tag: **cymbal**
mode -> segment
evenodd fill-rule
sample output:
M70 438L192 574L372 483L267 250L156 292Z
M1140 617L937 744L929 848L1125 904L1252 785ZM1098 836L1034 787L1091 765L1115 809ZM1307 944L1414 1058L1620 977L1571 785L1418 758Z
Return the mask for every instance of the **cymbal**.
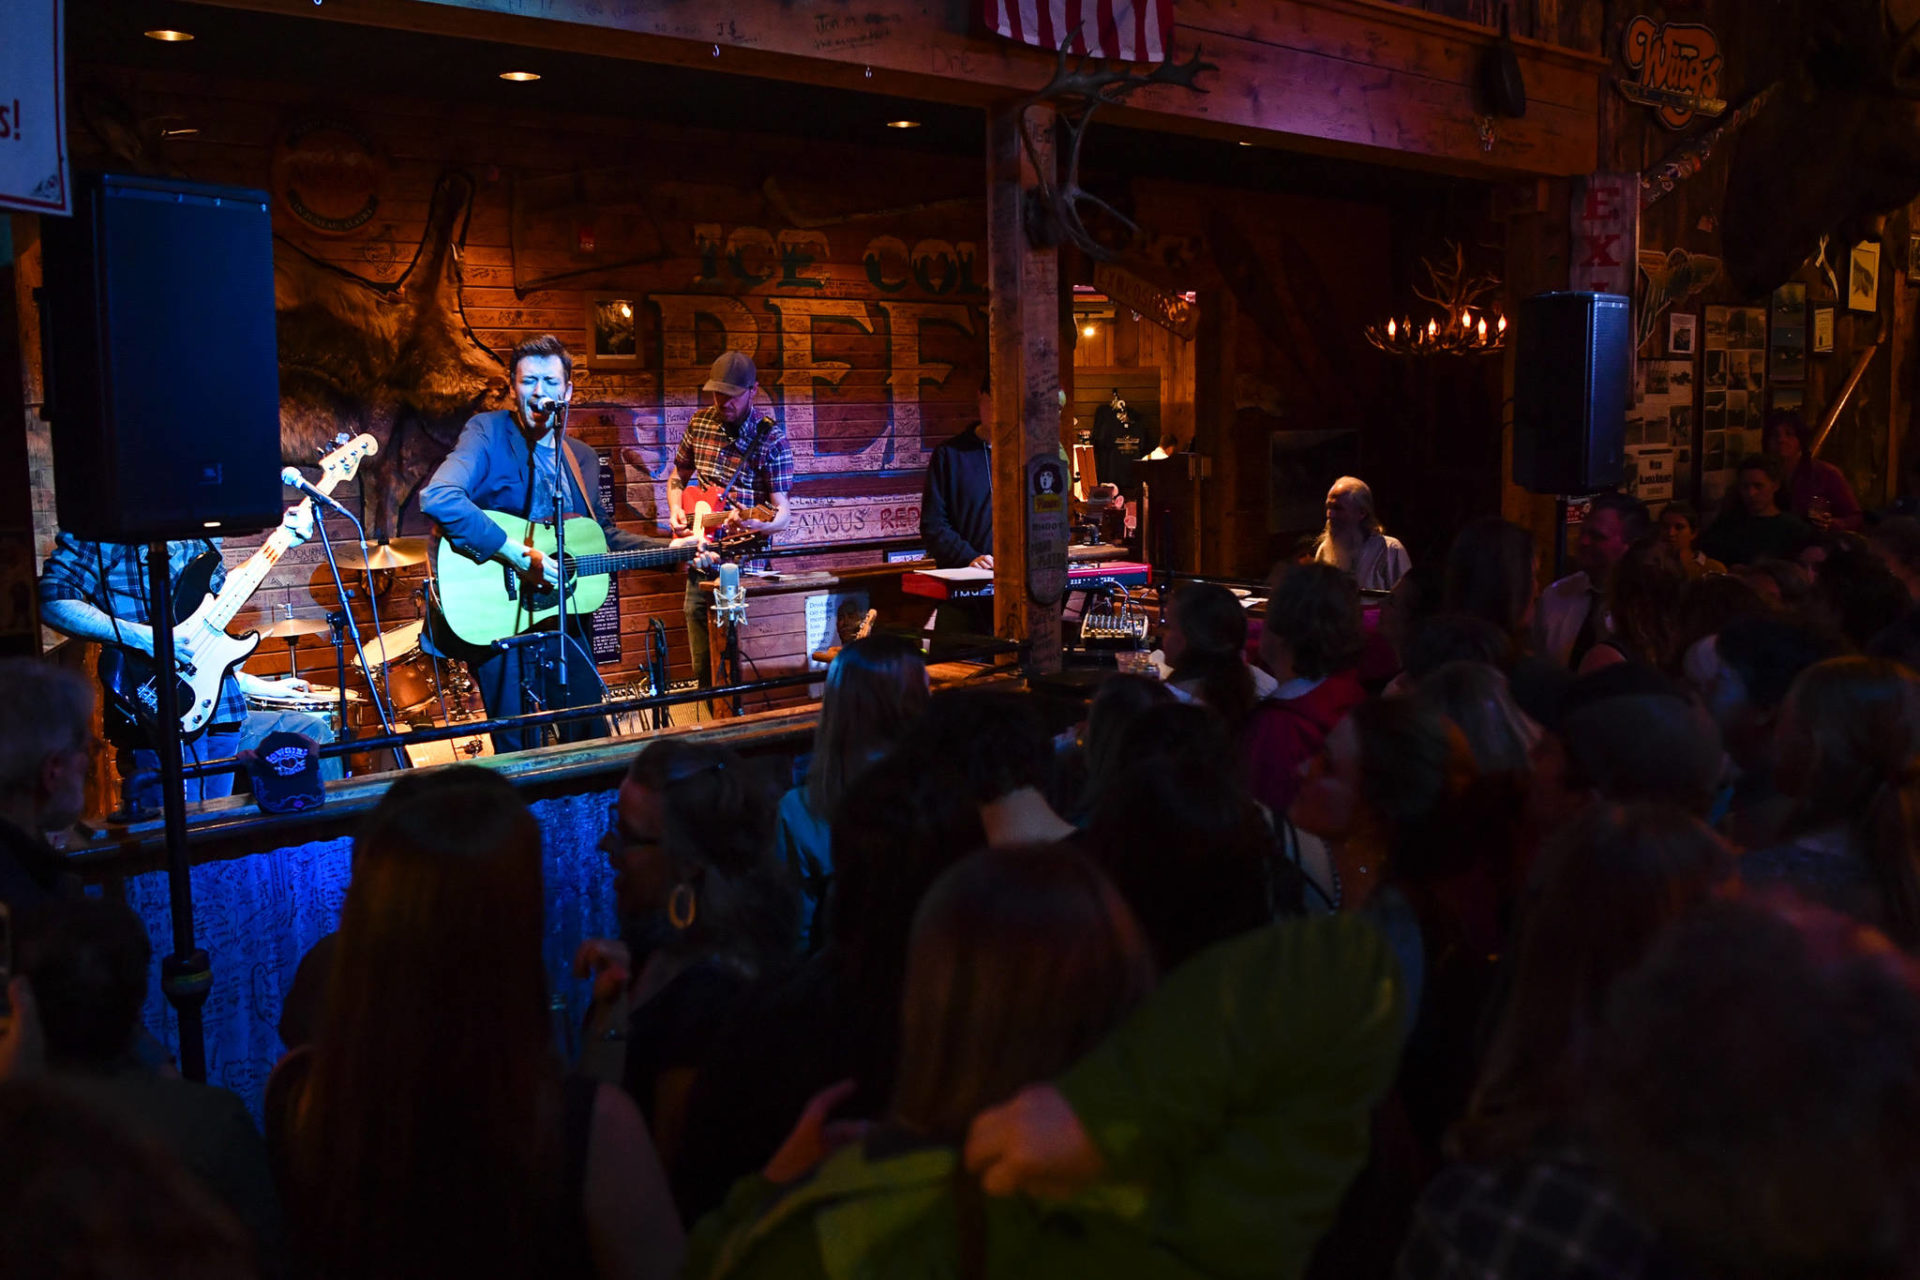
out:
M285 618L276 621L260 633L265 637L286 639L300 636L325 633L330 629L329 624L323 619L301 618Z
M344 567L389 570L422 563L428 558L428 540L424 537L402 537L387 542L353 543L343 544L336 549L337 561Z

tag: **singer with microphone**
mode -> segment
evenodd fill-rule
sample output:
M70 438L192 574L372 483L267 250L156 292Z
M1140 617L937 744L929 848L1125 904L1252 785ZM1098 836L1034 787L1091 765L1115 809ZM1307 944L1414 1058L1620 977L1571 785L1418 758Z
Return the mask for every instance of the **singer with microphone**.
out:
M530 584L560 585L559 567L484 515L486 509L523 515L532 523L573 516L591 516L602 528L613 551L670 545L618 527L598 496L599 455L588 445L557 430L571 395L572 358L558 337L543 335L522 341L511 354L510 408L475 415L421 492L421 506L459 553L476 561L501 561ZM567 623L565 683L560 680L560 635L550 632L529 643L479 650L458 640L431 609L422 644L431 654L466 660L490 718L604 701L606 692L574 617ZM539 744L540 732L512 730L493 734L495 750L503 753ZM561 741L606 735L610 729L603 718L559 725Z
M793 481L793 453L784 427L770 415L754 413L758 369L749 354L732 349L715 360L703 389L711 402L693 414L676 451L667 484L669 515L673 531L700 534L684 504L687 483L697 476L702 486L726 492L726 528L771 535L787 527L791 517L789 497ZM702 565L690 570L684 605L693 668L701 688L713 687L708 622L715 600L701 585ZM732 574L728 577L729 603L736 608L745 601Z

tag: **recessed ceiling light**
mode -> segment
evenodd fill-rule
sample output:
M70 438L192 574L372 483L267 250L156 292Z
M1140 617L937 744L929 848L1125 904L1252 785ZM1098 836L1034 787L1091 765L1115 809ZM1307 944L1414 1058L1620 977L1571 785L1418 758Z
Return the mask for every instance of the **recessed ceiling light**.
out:
M499 78L513 82L531 82L541 80L541 74L527 71L507 71L500 73Z
M912 129L922 127L922 122L915 120L900 119L886 122L886 127L893 129Z
M1251 147L1253 143L1246 140L1240 140L1237 145L1244 147Z
M163 42L183 42L190 41L195 38L192 34L177 30L169 29L157 29L145 31L144 35L148 38Z

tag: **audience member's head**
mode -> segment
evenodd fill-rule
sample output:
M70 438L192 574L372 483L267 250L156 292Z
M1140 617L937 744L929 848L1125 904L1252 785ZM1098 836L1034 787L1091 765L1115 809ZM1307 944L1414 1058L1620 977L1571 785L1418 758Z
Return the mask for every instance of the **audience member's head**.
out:
M1515 652L1513 636L1475 615L1449 612L1429 616L1415 626L1409 642L1401 652L1403 672L1409 680L1422 680L1443 665L1456 662L1480 663L1504 671L1513 665Z
M1270 671L1283 681L1294 678L1317 680L1354 667L1364 648L1358 590L1351 576L1327 564L1278 566L1269 584L1270 589L1259 650Z
M1766 454L1779 459L1783 475L1792 473L1811 446L1814 430L1801 413L1794 410L1777 408L1767 413L1762 439L1763 448Z
M1728 902L1707 904L1669 929L1640 968L1617 983L1605 1027L1592 1041L1596 1053L1591 1128L1626 1192L1693 1273L1756 1280L1865 1280L1909 1276L1920 1251L1920 975L1880 937L1822 909Z
M686 953L722 956L751 973L790 955L798 936L798 891L774 851L775 804L769 788L736 754L722 748L669 737L649 742L634 759L616 797L612 826L602 844L614 868L616 897L628 928L644 931L647 941Z
M1647 537L1653 529L1645 504L1629 495L1614 492L1597 495L1591 502L1580 526L1574 558L1596 586L1604 583L1614 566L1631 545Z
M1308 772L1288 815L1298 827L1329 841L1381 851L1387 864L1379 879L1423 883L1444 879L1484 859L1496 859L1504 876L1511 835L1505 824L1510 816L1491 793L1482 789L1466 737L1428 699L1398 696L1361 703L1333 730ZM1342 886L1350 902L1364 901L1367 885Z
M1831 654L1831 646L1818 629L1786 617L1763 614L1737 618L1725 624L1689 673L1721 731L1726 749L1744 769L1770 759L1778 713L1799 674Z
M852 641L836 655L828 671L806 784L808 805L819 820L830 823L834 809L854 776L899 742L924 709L929 695L924 656L916 645L892 636L878 635Z
M1379 632L1403 667L1414 637L1427 621L1443 611L1444 603L1444 568L1426 560L1415 563L1395 584L1378 613Z
M1450 613L1471 615L1489 623L1511 638L1520 636L1530 619L1535 593L1536 546L1532 532L1504 519L1491 517L1468 524L1455 537L1446 561L1445 608Z
M1170 680L1193 694L1235 726L1242 723L1256 701L1253 680L1245 659L1248 627L1245 608L1231 590L1215 583L1186 583L1172 592L1162 637L1163 652L1171 671Z
M84 789L91 761L91 720L94 702L93 685L78 674L33 658L0 658L0 819L14 822L34 834L66 828L79 819L85 804Z
M17 966L32 982L49 1065L66 1069L108 1070L127 1060L148 988L151 945L142 920L128 905L117 901L85 898L48 904L37 909L19 932Z
M1735 484L1731 492L1738 505L1737 509L1752 517L1768 517L1779 514L1778 491L1784 479L1784 470L1780 457L1768 454L1747 454L1737 463Z
M1914 606L1906 586L1857 534L1830 535L1827 557L1821 565L1814 583L1814 593L1827 620L1855 649L1864 649L1879 633L1899 622Z
M1497 668L1484 662L1456 661L1443 664L1419 680L1419 695L1431 699L1446 717L1462 730L1480 773L1524 774L1529 767L1529 758L1537 731L1514 702L1509 691L1507 677Z
M1865 651L1868 656L1889 659L1900 663L1913 670L1920 671L1920 608L1916 608L1882 631L1870 642Z
M1816 664L1798 676L1780 714L1775 779L1780 791L1795 801L1787 833L1800 835L1838 827L1848 832L1855 851L1869 868L1885 918L1873 922L1908 949L1920 949L1920 873L1914 862L1920 854L1920 678L1907 668L1882 659L1843 656Z
M1682 599L1689 583L1685 570L1674 550L1663 541L1647 538L1632 544L1616 563L1608 592L1608 612L1612 626L1611 640L1627 658L1665 671L1678 664Z
M1163 682L1148 676L1117 674L1102 681L1090 703L1086 731L1086 780L1084 803L1087 808L1095 807L1117 780L1127 762L1122 745L1132 724L1148 710L1178 701Z
M1704 817L1712 807L1722 768L1722 741L1712 718L1669 688L1602 698L1567 710L1560 727L1566 754L1568 787L1589 789L1596 797L1621 804L1641 802L1668 804Z
M1868 538L1872 550L1908 591L1910 599L1920 603L1920 521L1911 516L1893 516L1882 520L1869 531Z
M1761 557L1743 565L1733 566L1729 572L1751 585L1771 609L1792 613L1803 612L1812 597L1812 579L1807 569L1795 562L1774 557Z
M874 987L889 994L878 1003L890 1016L897 1007L897 993L911 920L928 887L954 862L986 843L979 809L958 777L957 766L941 757L936 743L905 747L878 762L851 785L831 825L831 845L835 870L827 914L829 949L833 963L856 989Z
M244 1228L175 1157L52 1081L0 1082L0 1271L10 1276L158 1280L251 1280L259 1274Z
M1015 692L963 689L942 691L931 698L924 716L908 737L917 744L937 745L938 752L951 762L964 793L975 805L986 805L1024 789L1043 790L1048 784L1052 763L1052 742L1039 710L1030 695Z
M930 889L914 920L902 1006L902 1053L892 1107L894 1118L914 1131L948 1142L959 1142L976 1112L1005 1100L1023 1086L1055 1076L1102 1040L1149 990L1154 972L1148 948L1121 896L1091 862L1060 847L980 852L951 867Z
M1695 555L1694 542L1700 530L1700 516L1693 504L1685 500L1672 500L1663 507L1658 522L1659 535L1684 562L1691 562Z
M1678 628L1678 647L1683 660L1692 647L1703 639L1717 635L1734 618L1768 613L1768 605L1748 580L1731 574L1715 573L1697 578L1689 582L1681 600Z
M1284 895L1277 895L1275 845L1265 817L1247 794L1229 730L1217 713L1198 705L1153 707L1137 716L1126 731L1117 783L1092 813L1085 846L1115 883L1145 931L1161 967L1171 969L1209 944L1270 922L1278 909L1299 910L1299 887L1290 882Z
M1574 1121L1613 984L1640 963L1665 925L1698 906L1732 871L1732 856L1718 837L1699 819L1671 806L1599 806L1561 830L1542 852L1523 911L1512 994L1493 1041L1469 1115L1456 1136L1467 1159L1518 1158Z
M321 1273L442 1275L505 1270L531 1275L558 1228L560 1180L549 1135L559 1071L552 1053L544 961L542 842L539 826L511 784L496 772L476 766L455 766L430 773L404 775L390 787L355 838L354 865L309 1075L286 1127L287 1202L295 1244Z

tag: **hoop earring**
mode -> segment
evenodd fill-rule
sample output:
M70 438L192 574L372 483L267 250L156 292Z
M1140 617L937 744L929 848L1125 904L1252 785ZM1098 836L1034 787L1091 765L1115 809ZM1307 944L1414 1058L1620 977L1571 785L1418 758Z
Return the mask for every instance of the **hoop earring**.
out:
M676 885L670 895L668 905L668 916L670 924L677 930L683 932L693 925L697 916L697 897L693 887L689 884L683 882Z

